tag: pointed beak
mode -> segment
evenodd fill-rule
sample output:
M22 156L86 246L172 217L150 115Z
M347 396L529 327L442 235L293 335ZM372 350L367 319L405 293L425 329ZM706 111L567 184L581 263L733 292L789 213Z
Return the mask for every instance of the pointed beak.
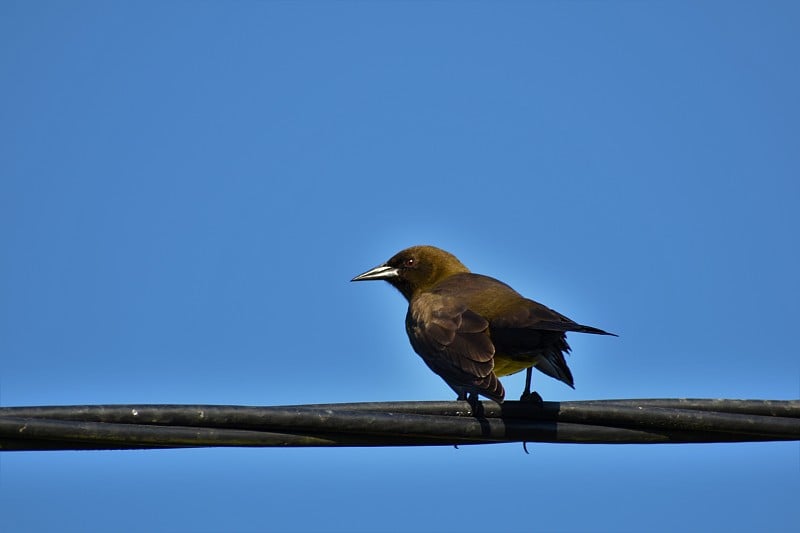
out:
M398 269L384 264L382 264L371 269L353 278L351 281L380 280L385 280L397 277L399 274Z

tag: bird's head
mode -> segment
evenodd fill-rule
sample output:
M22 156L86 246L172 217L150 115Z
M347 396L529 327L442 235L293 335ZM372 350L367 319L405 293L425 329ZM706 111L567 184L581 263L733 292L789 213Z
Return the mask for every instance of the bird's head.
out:
M355 277L350 281L385 280L396 288L409 300L417 294L429 289L441 281L454 274L470 272L454 255L436 247L423 245L408 248L397 253L385 263L375 267Z

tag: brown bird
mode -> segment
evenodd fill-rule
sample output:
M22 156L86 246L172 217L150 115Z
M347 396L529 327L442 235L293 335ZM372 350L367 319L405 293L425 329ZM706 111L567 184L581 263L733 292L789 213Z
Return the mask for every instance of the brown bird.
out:
M498 378L527 369L525 391L520 399L542 401L537 392L530 393L532 367L574 388L573 377L564 357L570 350L565 333L571 331L604 335L615 335L593 327L581 325L535 301L525 298L503 282L487 276L471 273L454 255L433 246L414 246L398 253L386 262L355 277L350 281L385 280L400 291L409 303L405 324L412 347L428 366L458 394L458 399L476 401L479 394L501 403L506 394Z

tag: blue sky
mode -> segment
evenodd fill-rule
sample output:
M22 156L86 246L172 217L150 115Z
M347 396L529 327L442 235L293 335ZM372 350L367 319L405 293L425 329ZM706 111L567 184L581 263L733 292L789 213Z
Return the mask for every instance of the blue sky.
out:
M575 391L543 375L534 383L546 400L665 397L796 399L800 397L800 362L796 348L800 212L800 78L797 67L799 8L794 2L28 2L4 1L0 14L0 405L199 403L269 405L333 402L452 399L453 393L413 352L404 333L405 301L386 284L351 284L347 280L411 244L434 244L457 254L471 270L492 275L576 320L621 334L619 338L570 335ZM800 519L800 444L794 443L639 446L532 445L526 456L519 445L405 449L223 449L166 451L13 453L0 456L0 522L7 531L634 531L791 531ZM503 379L511 398L522 392L522 375Z

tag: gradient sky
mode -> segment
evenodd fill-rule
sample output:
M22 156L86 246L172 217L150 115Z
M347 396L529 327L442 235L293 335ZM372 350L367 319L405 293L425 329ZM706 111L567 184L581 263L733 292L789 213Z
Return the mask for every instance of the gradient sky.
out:
M667 397L800 399L800 360L796 349L800 213L800 8L796 2L253 2L33 2L4 0L0 13L0 405L155 403L274 405L331 402L453 399L452 391L411 351L404 330L405 300L384 283L350 284L349 279L411 244L435 244L458 255L474 271L492 275L577 321L619 333L619 338L570 335L576 391L540 374L534 384L546 400ZM800 522L800 443L615 446L532 444L527 456L518 444L453 448L315 449L225 449L107 452L25 452L0 455L0 527L5 531L793 531ZM510 398L522 391L523 375L503 379Z

